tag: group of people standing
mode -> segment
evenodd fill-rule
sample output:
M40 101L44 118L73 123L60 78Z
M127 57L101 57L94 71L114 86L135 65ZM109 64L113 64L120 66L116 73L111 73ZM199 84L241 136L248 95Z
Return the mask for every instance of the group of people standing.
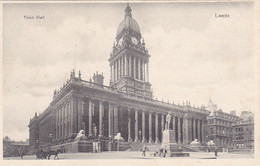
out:
M166 148L161 148L152 155L155 157L158 155L160 157L166 157L167 152ZM146 154L145 154L148 149L146 145L144 147L143 145L142 152L142 156L146 156Z

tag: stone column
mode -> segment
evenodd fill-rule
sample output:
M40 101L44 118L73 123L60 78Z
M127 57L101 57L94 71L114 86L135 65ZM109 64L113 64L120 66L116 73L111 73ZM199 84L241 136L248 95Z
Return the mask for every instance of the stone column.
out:
M108 129L109 130L108 133L109 137L112 138L113 138L113 107L111 103L109 101L109 113L108 117L109 115L108 120L109 125L108 123L109 126Z
M114 63L114 82L118 81L117 80L117 67L116 60L112 63Z
M82 99L78 99L78 133L82 128L83 130L82 125L83 111L81 110L83 110L82 106L83 108Z
M172 138L173 136L173 141L174 143L178 143L176 139L176 119L175 121L176 118L173 114L172 119L172 130L175 131L171 134L173 134Z
M112 82L116 81L115 80L114 69L114 62L112 65L112 74L111 72L112 78Z
M146 65L147 69L146 70L148 71L146 72L147 74L147 82L149 82L149 62L147 62L147 67Z
M135 142L138 142L138 112L139 111L135 110Z
M74 124L73 119L73 105L71 101L71 99L69 103L70 117L70 132L72 135L73 131L73 122Z
M56 107L56 132L55 136L57 137L55 137L57 141L58 137L58 111Z
M152 137L152 114L153 113L149 112L149 141L150 143L153 142Z
M185 117L188 115L184 115L183 122L183 144L188 145L189 141L189 126L188 117Z
M129 69L128 67L129 71L128 69L129 72L128 74L131 78L132 74L132 60L131 62L132 59L130 55L129 58L129 67L128 65Z
M141 62L139 61L141 61L138 57L138 79L141 80Z
M143 81L146 82L146 74L145 70L146 66L146 62L144 60L143 67Z
M176 127L175 122L176 124L175 117L176 116L172 116L172 128L175 132L176 131ZM175 139L175 141L176 141L176 140Z
M120 76L120 71L119 68L120 70L120 66L119 63L120 65L119 61L120 62L118 58L117 61L117 80L119 80Z
M181 144L181 121L180 123L181 119L180 116L179 118L178 116L178 144Z
M120 73L121 75L120 71L121 67L120 69L121 66L120 59L119 57L117 61L118 71L117 70L118 74L117 80L120 80Z
M192 121L191 120L193 119L189 118L188 117L188 121L189 135L189 143L191 143L192 139Z
M145 113L143 110L142 115L142 142L146 142L145 137Z
M90 98L89 101L89 136L92 136L93 135L92 126L92 119L94 108L94 104Z
M120 80L121 76L121 58L117 59L120 61L118 61L119 65L118 63L119 69L119 75L118 80Z
M143 75L143 59L140 59L140 80L144 81L143 80L144 76Z
M114 61L114 82L118 81L117 80L117 68L116 61Z
M66 135L66 103L64 103L63 110L64 111L63 116L63 131L64 129L63 133L63 137L67 136Z
M124 55L124 63L125 61L124 65L125 64L124 68L125 67L124 69L125 73L124 71L124 76L127 76L128 75L127 70L127 55Z
M113 80L113 74L112 69L112 65L110 65L110 74L111 72L110 79L112 83Z
M65 116L65 136L68 136L68 132L69 134L68 129L68 104L66 101L65 108L65 113L66 111Z
M66 103L64 103L64 104L63 108L64 106L63 111L63 124L64 126L63 131L64 129L63 133L63 137L67 136L66 135Z
M60 136L59 133L60 135L59 129L60 123L60 119L59 114L60 116L59 111L59 107L57 107L57 127L58 125L57 132L57 138L58 140Z
M59 106L58 109L58 137L60 140L61 136L61 106Z
M62 104L61 113L61 136L63 139L64 135L64 104Z
M201 120L198 120L198 140L201 144L201 135L200 137L201 131L201 122L200 124Z
M115 82L116 82L118 77L117 76L117 60L115 60L114 63L114 68L115 78Z
M133 56L133 64L134 62L133 66L133 70L134 70L133 74L135 75L133 77L135 80L136 76L136 58L137 57Z
M114 135L117 135L118 131L118 106L114 106Z
M99 101L99 135L100 137L103 136L103 116L104 108L103 101Z
M128 142L132 142L131 135L131 109L128 108Z
M164 115L162 113L161 120L161 126L162 136L163 134L163 133L165 125L164 119Z
M159 143L158 132L158 115L156 112L155 117L155 142L158 143Z
M196 138L197 140L196 135L196 123L194 118L193 121L193 137L194 139L193 142Z
M137 78L139 81L140 77L140 59L138 58L136 58L137 64Z
M121 73L120 78L124 77L123 76L124 67L123 64L123 56L120 58L121 62Z

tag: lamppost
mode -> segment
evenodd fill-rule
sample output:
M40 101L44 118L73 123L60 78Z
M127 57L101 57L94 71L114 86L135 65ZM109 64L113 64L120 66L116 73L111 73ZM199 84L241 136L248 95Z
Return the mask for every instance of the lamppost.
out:
M37 153L39 150L39 140L37 138L36 143Z
M94 135L96 138L97 134L97 128L98 127L94 126Z
M139 131L139 139L141 142L142 135L142 131L140 129Z
M52 140L53 134L49 134L50 143L52 143Z
M52 144L52 140L53 134L49 134L50 147Z

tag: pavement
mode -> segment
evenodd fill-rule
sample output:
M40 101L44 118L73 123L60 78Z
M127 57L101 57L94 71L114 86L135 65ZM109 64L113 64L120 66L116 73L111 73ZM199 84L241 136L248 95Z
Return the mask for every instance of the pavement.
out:
M252 153L218 153L218 155L216 158L214 152L188 152L190 153L190 157L165 157L167 158L159 157L154 157L151 152L146 152L146 156L142 156L142 152L132 152L126 151L120 152L114 151L112 152L91 153L69 153L59 154L59 160L71 160L92 159L143 159L151 159L155 160L170 159L203 159L201 160L210 159L239 159L243 158L248 159L253 159L255 155L251 152ZM28 155L23 157L23 159L19 157L6 157L2 159L6 160L37 160L35 155ZM53 160L53 156L52 155L51 160Z

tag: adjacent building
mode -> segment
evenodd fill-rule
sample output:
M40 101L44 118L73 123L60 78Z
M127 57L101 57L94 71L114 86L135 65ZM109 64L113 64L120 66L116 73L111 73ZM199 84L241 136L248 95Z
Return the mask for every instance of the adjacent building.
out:
M217 147L221 149L224 148L230 148L236 150L253 150L254 148L254 116L252 112L248 111L243 111L240 116L236 116L236 111L231 111L230 113L226 113L222 111L223 110L217 108L217 105L213 103L211 99L210 99L207 107L206 108L211 111L210 115L207 117L206 134L206 140L208 141L213 140Z
M254 116L252 112L248 111L243 111L240 117L242 120L236 122L232 125L233 131L233 147L237 150L253 150L254 148Z
M207 117L206 136L206 140L209 141L213 140L217 147L232 147L233 145L233 140L232 125L236 122L241 120L241 118L237 116L236 115L234 111L231 111L231 114L223 112L222 110L217 108L217 105L213 103L211 99L210 99L206 108L211 111L210 115Z

